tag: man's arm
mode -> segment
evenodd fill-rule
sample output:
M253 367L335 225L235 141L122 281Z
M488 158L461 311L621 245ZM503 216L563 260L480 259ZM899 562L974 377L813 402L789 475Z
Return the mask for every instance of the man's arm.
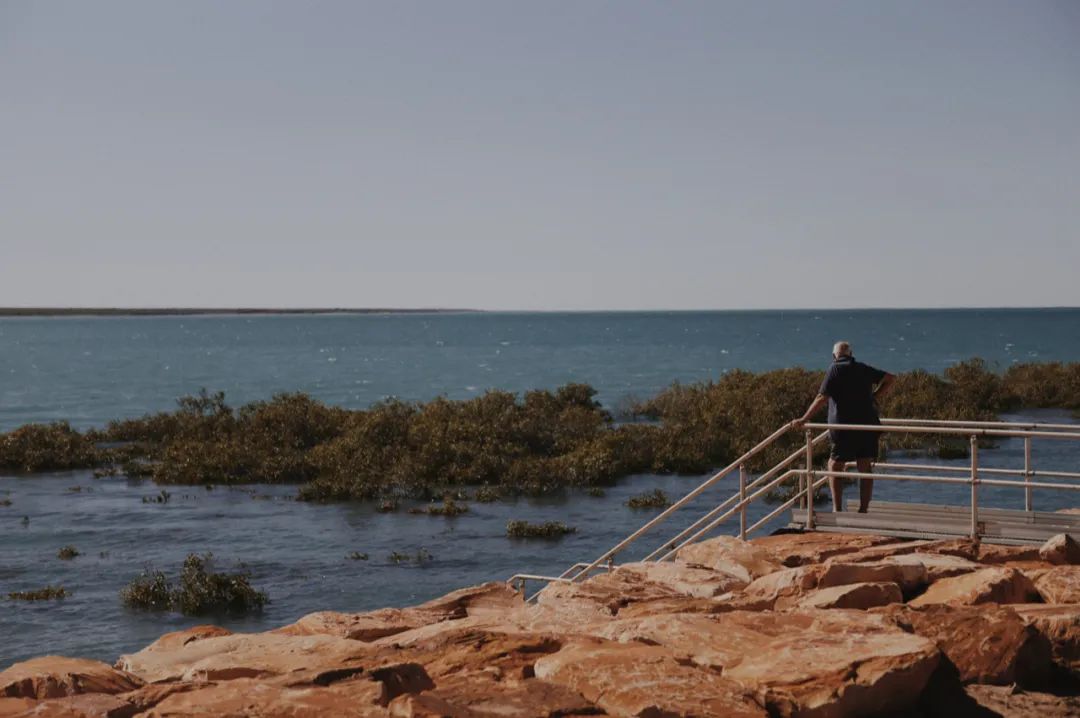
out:
M815 398L807 409L803 416L793 421L794 428L800 429L828 402L828 396L819 393Z
M894 383L896 376L886 373L874 392L875 399L879 400L890 390Z

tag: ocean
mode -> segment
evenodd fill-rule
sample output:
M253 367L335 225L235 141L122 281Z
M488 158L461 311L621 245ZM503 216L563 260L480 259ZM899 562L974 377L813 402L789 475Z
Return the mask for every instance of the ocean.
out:
M176 398L203 389L223 390L232 405L299 390L328 403L359 409L390 395L408 400L472 397L491 387L518 392L576 382L592 384L605 405L616 410L634 398L648 397L671 383L712 380L733 369L825 368L836 339L851 341L858 359L893 372L921 368L936 372L975 355L1001 370L1018 361L1080 361L1080 309L999 310L984 309L601 313L435 313L431 314L0 318L0 432L31 422L67 420L80 429L174 407ZM88 471L43 476L0 476L0 533L0 594L60 583L73 594L62 601L31 603L1 600L0 665L46 652L113 660L121 653L137 650L164 632L212 620L235 630L266 630L317 610L357 611L418 603L464 585L506 578L515 572L558 573L575 561L592 559L654 515L625 507L628 496L657 487L676 497L695 487L701 477L639 475L622 481L601 498L577 495L477 505L458 518L376 513L369 504L308 504L291 501L296 487L259 485L225 488L173 487L169 504L142 503L160 489L150 482L93 478ZM131 611L121 606L118 590L148 565L174 573L187 553L211 551L223 568L242 563L271 600L260 616L212 619ZM876 498L965 503L963 488L878 482ZM564 521L580 530L558 541L515 541L504 536L509 519ZM1079 469L1080 450L1063 442L1035 442L1039 467ZM1016 466L1023 458L1019 441L1005 441L980 457L986 466ZM702 495L674 531L730 494L730 481ZM1019 507L1016 491L984 489L983 505ZM389 554L424 549L434 557L420 565L392 562ZM1036 493L1036 509L1051 510L1069 505L1071 497ZM1022 418L1072 422L1067 412L1035 411ZM56 558L58 548L74 544L82 554L69 562ZM652 550L666 533L635 550ZM366 553L367 561L347 558L352 552ZM770 509L752 506L752 518Z

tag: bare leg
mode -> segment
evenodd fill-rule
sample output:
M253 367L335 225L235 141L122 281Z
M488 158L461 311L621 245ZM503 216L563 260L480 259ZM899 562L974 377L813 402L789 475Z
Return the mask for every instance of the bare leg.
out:
M869 505L871 501L873 492L873 479L860 479L860 513L867 513ZM859 473L872 473L872 460L867 458L857 459L857 465Z
M845 470L845 462L841 460L830 458L828 464L828 469L830 473L829 480L830 491L832 495L833 507L834 512L843 512L843 490L842 479L838 478L833 475L836 472L841 472Z

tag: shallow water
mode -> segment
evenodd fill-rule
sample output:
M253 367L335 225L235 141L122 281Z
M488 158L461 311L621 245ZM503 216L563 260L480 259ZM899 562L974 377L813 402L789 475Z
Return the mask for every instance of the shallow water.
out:
M1036 312L929 312L510 315L0 320L0 417L7 428L29 421L69 417L82 426L169 407L175 396L205 387L226 389L233 400L261 399L278 390L306 390L327 401L358 407L389 393L422 400L436 395L467 396L490 386L519 391L573 380L593 383L610 406L629 393L645 397L673 380L707 379L735 366L758 370L797 364L820 367L834 337L850 338L863 359L896 371L921 366L938 370L956 360L977 354L1003 365L1018 358L1080 360L1080 311ZM122 652L137 650L166 631L212 620L237 630L265 630L319 609L358 610L420 602L464 585L506 578L517 571L559 573L572 562L594 558L656 513L625 508L628 496L658 487L675 497L696 486L697 477L629 477L601 498L580 495L492 504L468 502L472 511L454 519L378 512L363 504L306 504L291 500L295 487L172 488L169 504L142 503L160 489L150 482L92 478L88 471L41 477L0 477L0 498L11 498L12 506L0 507L0 592L26 590L60 582L74 594L63 601L32 603L0 601L0 665L45 652L87 656L112 662ZM170 572L191 552L212 551L224 568L242 560L271 601L262 615L243 619L206 619L129 611L120 604L117 592L148 563ZM965 503L967 488L878 482L876 498ZM565 521L580 532L554 541L520 541L504 536L509 519ZM699 498L684 518L625 556L638 556L727 496L735 483L731 479ZM1036 467L1078 469L1080 453L1066 442L1035 441ZM1023 452L1019 440L982 453L985 466L1020 466ZM983 489L983 506L1020 507L1022 498L1016 491ZM391 563L388 554L424 548L435 557L421 566ZM1036 493L1036 509L1051 510L1068 505L1070 497ZM83 554L69 562L56 558L57 549L71 543ZM1067 420L1063 412L1032 412L1032 419ZM369 554L367 562L346 558L353 550ZM751 521L771 510L756 504Z

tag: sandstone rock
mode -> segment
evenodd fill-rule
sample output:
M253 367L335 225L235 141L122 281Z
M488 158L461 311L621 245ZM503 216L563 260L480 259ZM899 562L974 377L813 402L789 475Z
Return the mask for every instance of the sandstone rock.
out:
M1065 565L1067 566L1059 566L1047 571L1036 579L1035 586L1042 598L1047 603L1071 604L1080 603L1080 566Z
M1062 533L1055 536L1046 541L1039 550L1039 556L1047 562L1058 565L1075 565L1080 564L1080 545L1071 535Z
M204 680L226 680L283 674L304 669L334 668L353 664L373 650L367 644L327 635L292 636L273 633L235 634L203 639L183 645L175 650L164 650L155 643L138 653L122 656L116 665L148 682Z
M394 699L388 706L390 716L397 718L445 717L464 718L495 716L502 718L524 718L594 714L600 712L579 694L563 686L535 679L504 681L482 680L469 676L464 678L454 677L441 683L436 689L419 694L407 694Z
M818 589L857 583L880 582L897 584L904 593L910 594L927 582L927 572L923 562L900 562L894 559L861 563L827 562L817 584Z
M570 688L611 715L640 717L659 716L712 716L765 718L765 711L745 695L745 691L737 684L714 673L683 666L661 647L636 644L622 645L600 640L581 639L556 653L537 660L535 677Z
M0 673L0 697L46 699L88 693L116 694L134 690L143 684L137 677L115 669L101 662L86 659L57 656L45 656L14 664Z
M981 569L981 565L973 561L958 556L946 554L925 553L920 551L890 557L884 560L903 565L911 563L921 563L926 571L926 583L932 583L941 579L965 574Z
M859 609L864 610L877 606L903 602L902 589L894 582L869 582L834 586L813 591L799 601L798 606L805 608L829 609L834 608Z
M735 609L729 608L731 601L725 600L696 598L683 596L634 603L620 610L618 618L641 618L647 616L680 613L718 613Z
M33 716L47 716L51 718L127 718L135 713L134 707L121 696L99 693L82 694L40 701L17 715L21 718L29 718ZM0 716L5 715L0 711Z
M1080 604L1065 605L1045 604L1019 604L1011 607L1019 617L1033 627L1050 642L1053 662L1065 673L1080 675Z
M629 571L614 570L596 575L577 583L551 583L538 593L537 604L585 614L593 613L598 617L615 615L621 608L636 602L683 595L665 585L645 580Z
M773 572L782 568L781 563L775 559L771 552L752 543L730 536L721 536L684 547L676 555L676 560L683 563L704 567L740 578L745 585L755 579Z
M964 538L954 539L935 541L921 550L922 552L943 555L949 555L977 562L981 543L978 539Z
M903 632L885 618L862 611L836 610L799 610L782 613L731 612L712 616L690 614L654 616L636 620L618 619L603 629L603 636L617 641L659 644L678 659L720 672L752 692L773 715L872 715L885 709L898 710L915 702L938 662L938 650L930 640Z
M371 660L397 662L404 660L422 665L429 676L437 679L452 675L482 674L493 680L513 680L533 677L533 664L542 656L558 651L563 646L563 639L550 634L528 633L504 633L464 628L455 632L449 632L414 644L403 650L391 650L375 654Z
M1016 546L981 543L975 560L983 564L993 565L1019 561L1037 561L1041 560L1038 547L1030 546Z
M262 718L321 718L325 716L387 716L384 706L390 699L383 683L362 678L356 678L326 686L309 685L289 686L277 681L242 679L202 685L190 691L170 695L145 713L140 714L140 718L184 718L198 716L202 718L249 718L256 715Z
M366 642L440 622L468 617L492 617L511 610L523 603L522 596L503 583L493 582L459 590L415 607L401 609L389 608L360 613L345 613L329 611L312 613L303 617L295 623L274 631L287 635L332 635Z
M1074 718L1080 714L1080 697L1061 697L1045 693L1030 692L1012 688L984 685L973 685L966 688L967 695L990 716L1001 716L1007 718Z
M901 543L900 539L862 534L851 534L807 532L780 534L752 539L750 543L766 550L778 561L785 566L794 567L819 563L836 556L864 551L869 548L886 544Z
M1027 686L1042 687L1049 675L1051 662L1049 642L1011 609L995 605L975 606L955 606L936 604L917 608L900 604L874 611L895 621L901 628L934 641L956 672L956 679L964 683L988 683L1002 685L1017 683Z
M1009 604L1014 603L1026 603L1038 599L1038 593L1030 580L1015 568L988 568L958 576L942 579L934 583L921 595L910 601L910 605L917 606L941 603L956 605L971 605L987 603Z
M665 587L676 593L694 597L708 598L746 587L750 579L720 570L701 568L684 563L664 562L642 562L623 564L615 571L629 573L634 580L654 583ZM739 571L745 576L746 572L739 566Z
M0 697L0 718L13 718L24 714L38 704L38 701L28 698L16 698Z
M775 572L754 581L733 598L740 599L753 610L762 610L773 607L781 608L796 604L800 597L817 587L819 577L824 570L824 566L810 565Z
M928 547L932 546L935 542L927 540L913 540L879 545L840 555L837 559L845 562L854 563L866 561L879 561L891 557L905 555L921 551Z

